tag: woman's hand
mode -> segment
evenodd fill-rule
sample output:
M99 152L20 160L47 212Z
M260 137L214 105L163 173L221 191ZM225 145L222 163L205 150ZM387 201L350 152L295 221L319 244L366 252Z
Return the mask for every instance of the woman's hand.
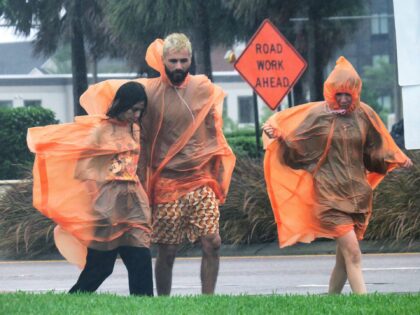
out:
M403 163L402 162L401 167L405 168L409 168L413 166L413 163L410 158L406 158L408 159Z
M280 136L278 129L274 128L270 123L265 123L262 125L262 129L267 136L271 139L279 138Z
M83 181L84 183L88 194L94 197L95 196L98 194L98 186L96 181L92 180L85 180Z

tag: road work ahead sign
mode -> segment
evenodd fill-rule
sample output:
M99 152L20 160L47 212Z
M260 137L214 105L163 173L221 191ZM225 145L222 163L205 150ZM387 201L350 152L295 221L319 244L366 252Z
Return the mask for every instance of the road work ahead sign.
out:
M234 65L234 67L271 109L275 109L297 81L304 71L307 65L305 61L301 56L279 31L267 18L259 28L252 38L243 52Z

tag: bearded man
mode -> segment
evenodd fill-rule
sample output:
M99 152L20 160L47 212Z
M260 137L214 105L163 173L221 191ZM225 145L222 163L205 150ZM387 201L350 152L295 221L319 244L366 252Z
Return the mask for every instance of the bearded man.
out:
M142 178L153 207L153 232L152 241L158 247L155 269L156 282L158 295L169 295L171 290L172 272L177 250L186 237L191 242L200 242L202 249L201 277L203 294L214 294L219 266L219 250L221 243L219 232L219 204L225 200L235 162L235 158L222 133L222 109L225 92L203 75L190 75L189 70L191 64L192 50L190 41L184 34L174 33L166 37L164 41L157 39L148 48L146 59L149 65L160 73L160 77L152 79L139 79L146 87L149 103L142 128L141 158L139 164L139 174Z

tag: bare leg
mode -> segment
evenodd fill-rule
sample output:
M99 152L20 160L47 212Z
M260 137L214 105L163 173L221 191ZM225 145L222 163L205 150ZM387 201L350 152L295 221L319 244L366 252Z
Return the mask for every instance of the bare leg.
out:
M345 262L344 257L341 251L339 246L337 244L336 253L336 263L332 272L329 284L329 294L337 294L341 293L345 283L347 279L347 275Z
M164 295L170 295L172 283L172 272L177 250L179 245L162 244L158 244L158 249L156 261L155 266L155 276L156 282L157 292L159 296Z
M214 294L217 279L219 268L219 251L221 243L221 239L218 233L201 237L202 253L201 273L202 291L203 294Z
M358 240L354 231L352 230L343 236L338 238L337 239L337 243L344 258L348 280L352 290L356 294L363 294L367 292L362 272L361 263L361 252Z

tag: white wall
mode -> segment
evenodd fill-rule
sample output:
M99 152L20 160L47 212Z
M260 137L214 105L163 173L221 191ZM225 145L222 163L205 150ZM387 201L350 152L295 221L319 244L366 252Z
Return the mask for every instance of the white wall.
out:
M72 103L71 90L70 86L51 85L49 86L40 86L34 85L32 86L0 86L0 100L13 100L13 107L17 107L24 106L24 100L41 100L42 107L55 111L56 117L61 122L68 122L72 120L73 116L73 111L72 106L68 105ZM68 95L70 91L70 100Z
M227 94L227 113L228 117L234 121L235 123L239 123L239 112L238 97L243 96L253 96L253 91L249 85L245 82L235 82L229 83L217 82L217 84L223 88ZM269 110L269 108L260 97L257 97L259 111L258 111L260 122L261 124L265 112L265 108ZM287 98L285 98L281 104L282 108L287 107ZM253 123L249 124L239 124L239 127L253 126Z
M420 0L410 0L400 1L394 0L394 9L396 36L397 43L398 75L399 83L402 89L405 147L408 149L420 149L420 113L419 109L420 87L420 61L419 57L420 47Z
M24 106L24 100L41 100L43 107L53 110L56 114L56 118L61 122L69 122L73 120L73 103L71 79L70 75L41 75L37 76L25 75L19 76L0 76L0 100L13 100L13 107ZM238 123L239 119L238 101L238 97L243 96L252 96L252 90L247 83L240 79L237 73L233 72L219 75L215 72L215 78L216 84L222 87L227 94L227 115L233 122ZM258 102L260 122L262 122L262 117L265 111L264 108L268 108L262 100L258 96ZM124 78L121 74L114 77L107 76L106 79L117 78ZM253 123L249 124L240 124L239 127L253 126ZM128 77L133 77L129 73Z
M223 83L219 82L218 85L222 87L227 94L227 116L232 119L237 124L239 120L238 99L239 96L252 96L252 89L246 84L238 82L230 83Z

